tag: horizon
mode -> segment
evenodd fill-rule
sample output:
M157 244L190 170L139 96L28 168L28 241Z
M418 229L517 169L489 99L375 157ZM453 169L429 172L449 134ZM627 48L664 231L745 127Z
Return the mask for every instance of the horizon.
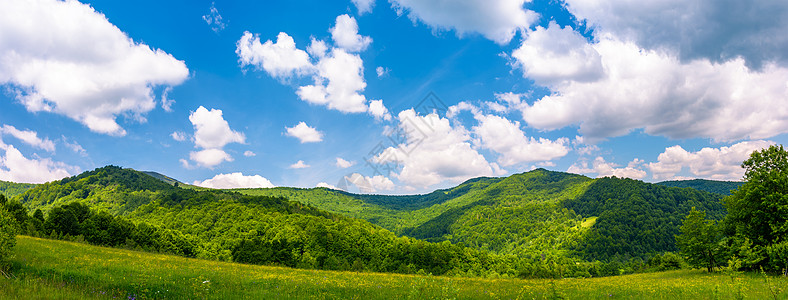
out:
M331 2L273 1L175 3L167 1L12 1L0 8L0 168L2 181L36 183L54 181L107 165L158 172L189 184L213 188L328 187L354 193L412 195L453 187L472 178L508 176L540 168L596 178L614 176L651 182L697 179L740 181L744 172L740 165L752 152L776 144L788 144L788 111L781 109L788 98L788 41L774 34L788 30L788 4L746 3L746 15L717 1L630 4L626 1L611 1L605 7L580 1L522 0L440 2L352 0Z

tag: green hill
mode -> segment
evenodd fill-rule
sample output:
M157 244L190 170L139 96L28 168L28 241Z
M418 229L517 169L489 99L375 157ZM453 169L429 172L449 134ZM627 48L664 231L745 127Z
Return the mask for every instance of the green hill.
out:
M185 189L177 187L138 171L108 166L67 178L41 185L11 199L20 202L31 212L41 210L43 214L31 217L23 215L17 219L30 233L60 238L83 240L94 244L172 253L193 257L258 264L270 264L311 269L366 270L388 272L413 273L417 271L436 274L484 274L489 273L517 275L515 270L505 269L504 257L492 256L485 252L447 243L436 244L404 237L397 237L394 233L363 220L346 217L281 197L252 196L230 191Z
M478 178L466 181L456 187L422 195L391 196L381 195L360 195L321 188L311 189L278 188L272 189L240 189L234 190L245 194L283 197L308 204L324 210L369 221L399 234L434 242L448 241L503 254L517 254L521 256L553 255L558 256L579 255L588 259L606 260L615 257L626 260L630 257L645 258L655 253L677 250L673 239L683 218L693 206L707 211L710 217L719 219L725 214L720 200L722 195L689 189L675 188L622 178L607 178L593 179L579 175L538 169L504 178Z
M93 246L76 243L19 236L13 261L13 276L0 276L0 298L7 299L451 299L598 299L606 298L635 299L665 298L674 299L700 299L709 298L732 299L784 299L788 278L746 273L710 273L687 270L597 278L541 279L506 279L464 278L437 276L306 270L264 266L255 266Z
M692 188L697 190L726 195L731 195L731 191L739 188L745 182L737 181L719 181L700 179L694 179L692 180L664 181L656 184L666 186L684 188Z
M34 188L37 184L19 183L9 182L0 180L0 194L2 194L9 198L16 195L21 194L30 189Z

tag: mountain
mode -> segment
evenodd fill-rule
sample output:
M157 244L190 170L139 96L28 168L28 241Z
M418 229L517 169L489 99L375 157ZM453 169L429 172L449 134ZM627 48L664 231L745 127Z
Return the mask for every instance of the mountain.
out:
M281 197L253 196L224 190L199 190L177 187L145 173L113 166L107 166L72 177L40 185L12 198L8 207L14 207L15 216L19 215L17 207L36 213L31 217L23 214L16 219L27 234L81 240L100 245L168 253L215 260L230 260L243 263L272 264L289 267L410 273L418 271L436 274L484 274L488 273L518 275L515 270L507 267L503 257L449 243L433 243L397 236L392 232L363 220L346 217Z
M697 190L726 195L731 195L731 191L739 188L745 182L737 181L719 181L700 179L694 179L692 180L662 181L656 184L666 186L684 188L692 188Z
M19 183L9 182L0 180L0 193L7 197L11 197L16 195L21 194L30 189L34 188L37 184Z
M283 197L308 204L324 210L369 221L401 235L436 242L447 241L497 253L529 256L546 254L559 256L578 255L588 259L608 259L616 256L645 258L655 253L677 250L673 236L678 233L678 226L692 207L706 211L711 218L721 219L725 212L720 200L722 195L697 190L676 188L623 178L606 178L592 179L581 175L537 169L532 171L501 178L483 177L469 180L456 187L422 195L392 196L380 195L360 195L322 188L310 189L277 188L271 189L235 189L239 193Z
M141 171L141 173L148 175L155 178L172 185L183 185L184 183L173 178L156 172L150 171Z
M405 273L420 269L437 274L479 274L490 272L520 276L550 277L567 272L581 276L617 273L622 262L627 263L633 258L646 259L657 253L676 250L674 238L683 219L692 207L706 211L709 217L720 220L725 214L720 195L692 189L670 187L615 177L594 179L580 175L539 169L502 178L481 177L469 180L455 187L420 195L361 195L323 188L285 188L220 190L181 188L153 176L129 169L109 166L65 179L40 185L12 198L32 211L39 209L49 217L54 213L61 214L62 207L77 210L79 215L86 209L130 221L141 228L150 225L162 236L176 236L171 240L189 245L187 252L196 257L243 262L274 264L306 268L349 269L354 265L368 270ZM73 207L71 203L80 203L88 208ZM605 261L606 270L594 261Z

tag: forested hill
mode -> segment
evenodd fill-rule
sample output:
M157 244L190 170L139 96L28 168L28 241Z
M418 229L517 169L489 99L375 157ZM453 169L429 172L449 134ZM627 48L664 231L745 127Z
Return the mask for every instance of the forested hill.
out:
M394 233L363 220L346 217L281 197L255 196L229 191L183 189L138 171L112 166L107 166L69 178L40 185L0 205L11 212L28 235L81 240L94 244L176 254L200 258L307 268L413 273L419 271L435 274L527 274L527 269L515 271L505 257L494 256L485 252L447 243L436 244L404 237L397 237Z
M20 183L8 182L0 180L0 193L7 197L11 197L16 195L21 194L30 189L36 186L36 184Z
M720 181L700 179L693 179L691 180L665 181L656 184L660 185L683 188L692 188L703 191L725 195L731 195L731 191L739 188L745 182L737 181Z
M391 196L379 195L361 195L326 189L298 189L284 188L262 189L237 189L241 193L256 195L281 196L333 212L370 221L399 234L435 242L448 241L498 253L528 256L547 254L556 256L579 255L589 259L609 259L615 257L647 257L654 253L677 250L673 236L678 233L678 226L693 206L708 212L709 216L719 218L725 214L720 199L724 196L691 189L676 188L619 178L592 179L581 175L537 169L503 178L476 178L465 182L456 187L422 195Z

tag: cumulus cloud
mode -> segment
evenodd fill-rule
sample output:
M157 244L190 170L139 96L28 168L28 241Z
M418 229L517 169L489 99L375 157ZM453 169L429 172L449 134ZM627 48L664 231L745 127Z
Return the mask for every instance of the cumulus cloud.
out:
M299 122L296 126L290 127L286 127L286 135L289 136L294 137L299 139L301 143L307 143L320 142L322 141L323 133L319 132L314 128L309 126L304 122Z
M364 176L358 173L354 173L343 178L349 183L351 183L357 187L361 193L374 193L382 191L390 191L394 189L395 185L390 179L382 175L376 175L372 177Z
M515 53L531 53L527 55L513 55L520 67L541 66L538 72L525 68L524 75L551 89L551 94L521 107L523 118L529 126L539 129L551 130L577 124L581 134L591 139L597 139L624 135L635 129L643 129L646 133L679 139L690 138L711 138L717 141L767 138L788 131L788 107L782 104L788 96L788 89L785 85L788 69L772 64L765 65L762 71L753 71L747 68L743 59L735 59L720 63L702 59L684 63L677 57L665 52L648 50L606 34L592 44L580 44L580 34L552 24L546 29L537 29L538 34L529 36ZM594 58L598 55L601 60L601 70L591 71L599 65L595 63L588 68L582 67L570 72L557 69L550 71L548 63L564 60L580 62L578 57ZM550 35L559 40L575 40L565 45L577 47L554 52L556 41L550 41ZM528 48L549 50L527 52Z
M202 19L210 26L213 31L217 33L226 28L226 24L224 20L222 16L219 14L218 10L215 6L215 2L212 2L209 13L202 16Z
M477 114L475 118L480 123L472 128L474 134L480 138L479 143L481 147L492 150L500 154L498 161L502 166L506 167L525 162L549 161L555 159L565 156L571 150L568 146L569 142L565 137L554 141L543 138L526 137L524 133L520 128L519 122L515 121L513 122L501 116Z
M176 131L175 131L170 134L170 136L176 141L177 141L181 142L186 140L186 135L184 132Z
M213 148L221 148L230 143L245 143L245 137L243 133L237 132L230 128L228 122L224 119L222 110L216 109L207 110L205 107L201 106L198 109L190 114L189 119L193 125L195 131L194 136L195 146L208 149Z
M362 15L366 13L370 13L372 10L374 6L375 2L375 0L352 0L352 3L356 6L359 15Z
M255 153L251 151L248 150L243 153L243 155L246 157L252 157L256 156L256 153Z
M311 85L301 86L297 91L297 95L303 100L313 104L324 105L331 109L335 109L342 112L351 113L368 112L365 96L359 93L366 88L366 83L363 77L363 62L359 56L355 54L351 54L340 48L334 48L323 58L316 65L317 73L314 77L315 84Z
M499 44L507 44L514 36L517 31L527 28L538 19L538 14L528 10L523 7L526 0L464 0L460 1L450 0L392 0L392 5L400 15L407 13L408 17L415 22L420 21L436 30L449 30L453 29L461 36L467 33L479 33L485 37Z
M65 177L71 176L72 172L79 172L78 168L59 162L55 162L48 158L27 158L17 149L12 145L6 145L0 139L0 151L5 154L0 156L0 180L21 183L42 183L61 179Z
M168 95L170 91L171 93L172 87L166 87L162 93L161 98L161 107L167 112L172 112L172 105L176 104L174 99L168 99Z
M203 150L190 153L190 159L198 163L198 165L211 168L225 161L233 161L232 157L221 148L230 143L245 143L245 138L244 134L233 130L229 127L229 123L223 118L223 114L221 110L215 109L208 110L201 105L198 109L190 114L189 119L194 128L194 139L195 147L204 149ZM171 135L175 139L185 137L175 132ZM188 162L183 165L189 167Z
M340 168L348 168L356 164L355 163L355 162L348 161L339 157L337 157L336 160L336 166Z
M88 5L75 1L37 0L31 1L5 1L0 14L0 84L7 84L21 103L31 112L45 111L64 115L85 125L93 132L121 136L127 133L115 120L119 114L138 121L145 121L144 115L156 107L153 91L154 86L169 86L181 84L188 76L189 72L184 62L161 50L136 42Z
M297 49L293 38L283 32L279 34L276 44L269 40L260 44L260 37L246 31L237 44L236 50L241 67L252 66L257 70L264 70L274 78L283 79L310 76L314 84L300 86L295 92L301 100L345 113L369 113L376 117L385 118L385 114L379 115L384 107L381 100L370 101L369 106L363 93L365 86L363 61L356 52L365 50L373 40L369 37L358 35L358 26L354 18L347 15L337 16L335 27L329 28L336 47L331 47L324 41L313 38L306 51Z
M382 119L387 121L391 120L391 115L388 110L384 105L382 100L371 100L369 104L369 113L377 119L379 120Z
M381 67L383 66L379 66L375 68L377 76L379 78L384 76L387 75L390 70L387 68Z
M271 188L276 187L269 180L259 175L246 176L239 172L227 174L217 174L212 178L201 181L194 181L194 185L208 188L221 189L244 188Z
M434 113L424 116L418 115L411 109L400 112L398 116L398 126L394 135L397 140L404 139L404 141L395 147L388 147L374 158L375 163L383 164L394 163L402 167L400 172L393 176L410 186L424 188L445 181L457 182L479 176L490 176L501 172L496 163L488 163L485 157L472 148L470 134L463 126L451 126L449 119L439 117Z
M31 146L51 152L55 152L55 144L50 140L46 138L43 139L39 138L37 132L30 130L20 130L13 126L7 124L0 127L0 134L5 134L10 135L18 139Z
M232 157L222 149L205 149L203 150L190 152L189 156L191 160L197 162L199 166L202 166L211 168L225 161L229 162L234 161ZM188 164L185 165L188 166Z
M626 41L632 41L647 49L673 52L684 62L699 59L705 59L718 63L739 57L743 58L746 65L750 67L759 68L769 62L775 61L784 66L788 63L788 37L784 34L788 29L788 2L763 0L749 1L721 0L695 0L691 1L675 0L657 0L635 1L623 0L601 1L566 0L568 10L580 20L584 19L597 30L613 34Z
M307 164L302 160L300 160L295 163L289 166L289 168L294 169L299 169L308 168L311 166Z
M588 43L586 39L578 34L569 26L562 28L552 21L547 28L539 27L528 35L521 47L513 51L512 55L521 66L525 75L538 83L551 87L565 80L584 82L596 80L603 75L601 55Z
M329 30L336 45L350 52L359 52L364 50L372 43L372 39L367 36L362 36L358 34L358 27L356 19L346 14L336 17L336 25Z
M571 166L569 168L566 172L580 174L595 174L599 177L607 177L612 176L636 179L642 179L646 177L647 173L640 168L644 161L636 158L625 167L619 167L618 164L606 162L603 157L597 157L589 168L587 161L582 161Z
M329 184L325 182L320 182L314 187L321 188L319 187L326 188L336 190L341 190L341 189L333 185Z
M744 174L744 170L741 166L742 162L747 159L752 152L758 150L769 147L775 142L759 140L741 142L733 145L716 148L705 147L698 151L694 152L687 151L678 145L666 148L664 152L659 155L657 162L649 163L648 167L652 174L654 180L665 180L676 179L676 175L683 170L688 169L690 173L696 177L717 180L741 180Z
M304 51L296 48L295 41L287 34L281 31L278 35L276 44L269 40L261 44L259 36L253 34L247 31L242 36L236 44L236 53L239 57L239 62L241 67L252 66L259 70L262 69L275 78L284 79L297 75L309 74L314 70L308 54Z

